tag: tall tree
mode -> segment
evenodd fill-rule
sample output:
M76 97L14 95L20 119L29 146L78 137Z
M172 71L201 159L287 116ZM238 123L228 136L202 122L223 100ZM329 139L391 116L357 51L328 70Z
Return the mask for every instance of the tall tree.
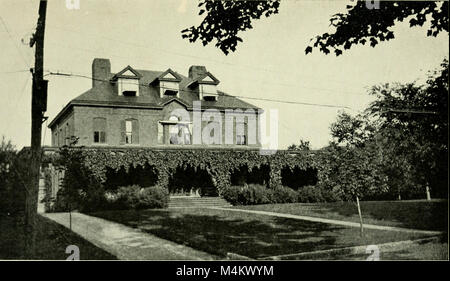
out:
M418 182L426 188L430 186L435 189L434 193L440 197L448 195L447 185L448 175L448 101L449 89L448 60L443 60L440 69L430 74L425 85L418 85L411 83L404 85L398 84L392 85L388 84L372 87L371 94L377 97L368 109L369 113L380 120L380 126L379 131L381 135L389 140L392 153L408 160L411 164Z
M343 50L350 49L352 45L369 43L373 48L381 41L387 41L395 38L394 32L392 28L396 23L408 20L411 27L416 26L422 26L428 22L427 36L436 36L443 31L448 32L448 1L437 2L429 1L380 1L379 8L368 5L368 1L349 1L346 13L337 13L331 17L330 24L333 28L332 33L325 33L312 39L312 45L305 48L306 54L312 52L313 48L317 48L323 53L328 54L333 50L336 55L342 54ZM206 45L216 40L215 46L225 54L235 51L238 43L243 41L239 33L253 28L252 21L257 20L264 16L268 17L279 12L280 0L255 1L229 0L199 0L199 15L204 15L203 21L198 25L182 30L182 37L192 42L199 40Z

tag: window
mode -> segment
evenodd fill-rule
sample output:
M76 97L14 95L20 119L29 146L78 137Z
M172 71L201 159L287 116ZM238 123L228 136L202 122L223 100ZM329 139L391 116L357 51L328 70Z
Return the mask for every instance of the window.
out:
M170 81L161 81L159 82L160 92L160 97L162 98L165 96L169 96L178 97L179 95L179 84L178 82Z
M69 144L69 134L68 125L70 124L66 123L66 125L64 129L64 144L67 145Z
M160 122L158 122L158 142L159 144L163 144L164 142L164 125Z
M125 124L126 131L125 132L125 143L128 144L132 144L132 122L131 120L127 120Z
M246 136L244 135L237 135L236 138L236 144L239 145L246 145Z
M121 121L121 144L139 144L139 123L137 119L128 119Z
M178 123L181 119L176 116L171 116L168 120L174 123L169 125L169 144L191 144L191 134L189 126L189 124Z
M63 133L62 128L59 129L58 138L58 146L63 146Z
M247 127L245 123L236 123L236 144L239 145L246 145L247 143L247 137L246 135Z
M119 78L118 81L118 89L119 95L127 96L128 97L139 96L139 79L129 78Z
M204 84L200 84L200 88L199 86L200 92L200 98L206 101L216 101L217 99L217 90L216 85Z
M94 143L106 143L106 118L102 118L99 117L95 118L94 117L93 126L93 135Z

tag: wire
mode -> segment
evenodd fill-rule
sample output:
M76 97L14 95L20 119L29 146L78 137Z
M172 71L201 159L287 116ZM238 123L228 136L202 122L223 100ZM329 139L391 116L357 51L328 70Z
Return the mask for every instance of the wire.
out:
M214 96L220 96L234 98L250 99L252 100L267 101L280 103L301 105L314 106L333 108L343 108L353 110L353 109L347 106L335 105L315 103L302 102L296 101L288 101L276 99L264 98L251 97L245 96L228 95L223 93L219 93L203 92L209 95ZM46 75L64 76L71 77L69 76L85 78L96 81L106 82L110 82L110 80L101 79L90 77L85 75L66 73L54 72L50 72ZM159 87L168 90L178 91L179 89L167 87ZM180 91L186 92L197 93L196 91L184 89ZM149 85L140 83L136 84L144 87L152 87ZM124 84L137 85L134 83L129 83L125 82Z
M121 41L123 40L107 37L102 35L86 33L59 27L59 26L50 25L50 27L64 31L66 31L94 37L97 39L101 39L119 43L130 46L146 49L155 50L173 55L190 58L193 58L212 62L231 66L236 67L246 68L254 70L260 70L266 72L276 73L280 73L279 71L271 69L259 67L255 67L254 65L240 65L207 58L200 56L190 55L178 52L170 51L166 49L156 48L153 46L139 44L131 42ZM330 82L348 85L339 80L327 79L328 82ZM310 79L317 79L317 77L303 74L298 74L301 76L307 77ZM352 93L358 95L360 93ZM72 45L70 48L74 48ZM81 50L86 50L85 48ZM95 51L94 49L90 51ZM283 73L288 73L287 71Z
M439 115L440 113L432 111L421 111L417 110L401 109L387 109L381 112L384 112L382 113L389 112L407 113L420 114L428 114Z
M4 72L0 72L0 74L7 74L18 73L29 72L29 70L18 70L16 71L10 71Z
M20 56L24 62L27 67L29 64L22 53L18 47L15 43L14 39L11 34L5 22L1 16L0 14L0 21L1 21L4 28L13 44Z

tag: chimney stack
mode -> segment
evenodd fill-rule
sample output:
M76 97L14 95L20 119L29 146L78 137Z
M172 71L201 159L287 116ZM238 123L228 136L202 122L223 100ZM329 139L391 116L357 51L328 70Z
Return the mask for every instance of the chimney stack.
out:
M92 87L94 87L103 83L103 81L108 80L111 72L111 66L110 61L109 59L99 58L95 58L92 63Z
M189 71L189 78L193 79L194 80L203 75L207 73L206 67L204 66L190 66Z

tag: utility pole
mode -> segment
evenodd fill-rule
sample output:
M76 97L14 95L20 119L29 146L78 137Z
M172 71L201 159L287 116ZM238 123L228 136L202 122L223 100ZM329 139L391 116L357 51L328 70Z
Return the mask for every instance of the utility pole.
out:
M27 258L33 258L35 251L36 225L39 185L41 160L42 156L41 147L41 142L43 115L46 110L47 100L47 81L43 79L44 47L45 22L46 16L47 0L41 0L39 4L39 14L36 31L33 35L30 41L30 47L35 46L35 68L31 69L33 78L32 90L31 119L31 148L30 171L30 184L27 188L25 207L25 252Z

